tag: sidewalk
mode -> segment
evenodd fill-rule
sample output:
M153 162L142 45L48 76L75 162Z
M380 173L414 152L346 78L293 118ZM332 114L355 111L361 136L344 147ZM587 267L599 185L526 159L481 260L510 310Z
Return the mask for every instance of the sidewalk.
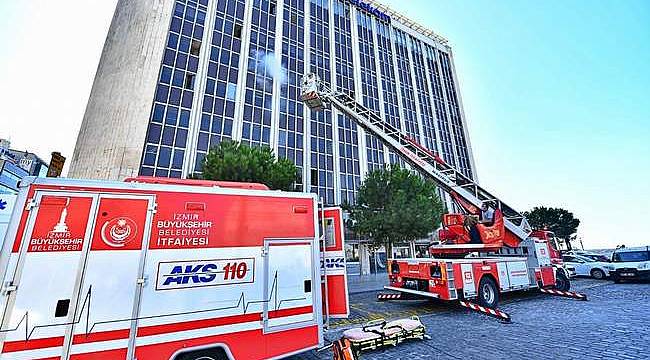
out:
M366 292L382 290L385 285L388 285L388 277L386 273L378 273L380 274L360 275L348 275L347 279L348 281L348 293L350 294Z

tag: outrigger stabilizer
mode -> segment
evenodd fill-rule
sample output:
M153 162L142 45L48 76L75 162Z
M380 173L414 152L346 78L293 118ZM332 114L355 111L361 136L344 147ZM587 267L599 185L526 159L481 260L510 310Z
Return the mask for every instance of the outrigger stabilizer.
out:
M540 290L542 293L563 297L572 298L583 301L587 301L588 299L586 294L576 292L568 291L564 291L552 289L548 289L540 288Z
M511 323L511 319L510 315L500 310L486 307L466 301L460 300L458 304L470 310L492 317L500 320L505 323Z

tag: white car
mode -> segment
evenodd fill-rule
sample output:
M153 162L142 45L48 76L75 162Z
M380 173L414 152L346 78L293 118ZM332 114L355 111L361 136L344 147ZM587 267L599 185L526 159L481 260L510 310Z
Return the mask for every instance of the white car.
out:
M609 276L610 271L614 270L614 266L606 262L596 261L587 257L576 255L563 255L563 261L565 264L574 268L577 276L587 276L596 279L604 279Z
M645 249L641 248L624 249L617 249L612 256L612 264L614 268L610 273L613 281L618 283L624 280L650 280L650 247L645 247Z

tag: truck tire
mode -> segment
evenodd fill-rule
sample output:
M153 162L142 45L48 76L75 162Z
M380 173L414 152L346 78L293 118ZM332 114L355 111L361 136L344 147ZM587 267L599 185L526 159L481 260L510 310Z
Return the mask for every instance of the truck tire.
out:
M564 291L568 291L570 288L570 281L566 275L563 271L557 271L556 274L556 280L555 289L557 290Z
M220 348L205 349L183 353L175 357L175 360L229 360L229 357L223 349L219 347Z
M606 276L603 270L597 269L592 269L590 273L591 277L595 279L600 280L604 279Z
M494 280L489 277L485 276L479 282L477 302L481 305L485 307L491 308L495 308L498 306L499 298L499 293L498 288Z

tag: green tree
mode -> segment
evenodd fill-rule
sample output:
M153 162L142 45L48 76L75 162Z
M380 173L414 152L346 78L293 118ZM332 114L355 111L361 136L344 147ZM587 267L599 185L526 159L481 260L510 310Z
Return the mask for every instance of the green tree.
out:
M580 223L580 220L574 217L573 213L561 208L554 208L539 206L541 207L535 207L530 211L524 212L524 215L534 229L546 230L551 231L555 234L555 236L561 239L570 247L570 241L573 235L575 234Z
M282 158L277 159L269 147L251 147L232 141L223 141L218 145L210 150L203 161L201 179L213 180L263 183L272 189L290 191L294 191L298 176L297 168L290 160Z
M439 226L444 209L443 204L436 192L436 186L431 182L407 170L394 165L387 169L376 170L369 173L358 191L356 204L352 205L348 204L344 205L350 216L347 226L358 235L367 237L373 241L376 246L384 245L390 257L393 243L415 240L426 237Z

